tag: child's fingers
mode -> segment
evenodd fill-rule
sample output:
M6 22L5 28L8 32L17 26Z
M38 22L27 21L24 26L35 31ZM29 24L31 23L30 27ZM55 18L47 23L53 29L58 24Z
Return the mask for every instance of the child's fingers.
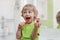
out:
M21 26L25 25L25 22L21 22L20 25Z
M36 27L40 27L40 23L36 23L35 25Z
M40 24L40 19L38 17L35 21L35 25L36 27L40 27L41 23Z
M35 23L39 23L40 21L40 19L38 17L35 21Z
M20 29L24 26L22 25L25 25L25 22L21 22L20 24L19 22L18 29Z

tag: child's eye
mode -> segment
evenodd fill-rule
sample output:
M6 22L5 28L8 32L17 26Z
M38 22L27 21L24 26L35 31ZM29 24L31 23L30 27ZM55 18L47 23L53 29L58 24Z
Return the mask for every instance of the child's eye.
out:
M25 13L27 12L22 12Z
M30 10L29 13L32 13Z

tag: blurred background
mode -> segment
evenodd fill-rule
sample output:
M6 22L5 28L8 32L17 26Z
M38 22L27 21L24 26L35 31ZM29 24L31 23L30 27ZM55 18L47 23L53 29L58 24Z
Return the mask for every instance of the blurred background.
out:
M38 17L39 19L40 17L41 25L40 30L41 32L40 33L39 40L60 40L60 29L57 29L57 25L58 25L56 21L56 15L59 10L60 12L60 0L0 0L0 40L17 40L16 37L16 33L17 27L20 22L24 21L22 17L21 16L21 10L25 4L29 3L30 4L34 4L38 10L38 14L39 12Z

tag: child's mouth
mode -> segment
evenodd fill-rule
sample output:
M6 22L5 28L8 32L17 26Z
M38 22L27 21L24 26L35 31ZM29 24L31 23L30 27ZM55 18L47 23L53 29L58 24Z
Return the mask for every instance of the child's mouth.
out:
M26 20L30 20L30 17L26 17Z

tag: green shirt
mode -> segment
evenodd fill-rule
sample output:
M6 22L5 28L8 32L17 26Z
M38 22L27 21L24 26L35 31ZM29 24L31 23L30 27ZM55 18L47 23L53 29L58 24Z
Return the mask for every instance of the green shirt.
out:
M32 22L32 23L24 25L22 29L22 35L21 40L31 40L32 39L31 36L34 29L34 22ZM39 28L37 33L40 33L40 29ZM38 37L35 39L38 40Z

